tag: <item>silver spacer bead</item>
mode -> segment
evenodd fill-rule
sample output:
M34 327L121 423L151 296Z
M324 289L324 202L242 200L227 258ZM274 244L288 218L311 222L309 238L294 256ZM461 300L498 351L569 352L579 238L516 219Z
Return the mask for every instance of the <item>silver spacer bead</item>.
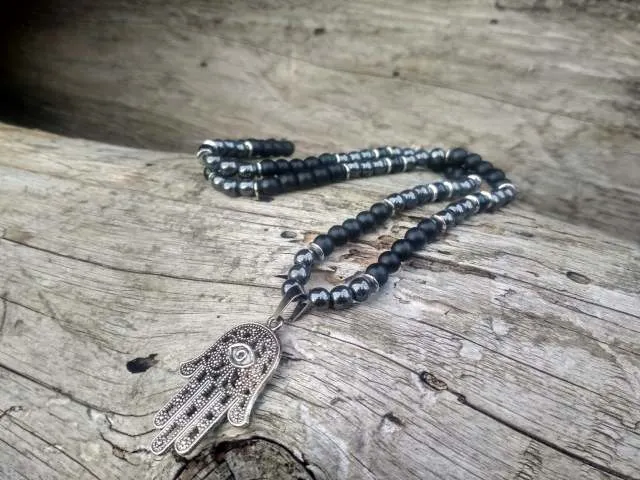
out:
M437 187L433 184L428 184L427 187L432 193L432 195L431 202L435 202L437 200L438 192Z
M403 163L403 167L402 172L406 172L407 166L407 158L405 156L401 156L401 159Z
M480 191L479 193L488 199L491 205L495 203L493 197L493 196L490 192L486 191Z
M207 180L211 182L215 176L215 173L214 172L210 172L207 177Z
M447 149L444 156L445 160L448 160L450 156L451 149Z
M211 155L212 155L212 153L210 149L202 148L198 150L196 154L196 158L200 159L202 162L203 160L202 156L203 157L208 154Z
M479 185L482 184L482 179L476 174L472 174L467 177L472 180Z
M323 251L318 245L313 242L312 242L310 243L309 243L307 248L312 251L315 257L317 258L318 262L321 262L325 260L325 255Z
M475 207L474 210L474 214L478 212L480 207L480 205L479 201L476 196L472 195L468 195L464 197L473 203Z
M453 185L448 181L444 181L443 184L447 190L448 191L447 195L447 199L451 198L451 197L453 193Z
M380 157L380 154L377 148L374 148L372 151L376 159Z
M343 164L342 164L345 170L346 174L346 180L350 180L350 174L351 170L347 163Z
M216 149L219 147L218 143L212 140L208 139L202 142L203 144L208 145Z
M254 183L253 188L255 193L256 199L260 200L260 196L258 186L258 181L254 181Z
M387 165L387 174L390 174L392 170L392 166L393 166L390 158L389 157L385 157L384 160Z
M447 230L447 224L443 217L434 214L431 217L442 224L442 233L445 233Z
M395 215L395 207L393 203L387 198L386 198L381 201L384 203L385 203L391 207L392 211L391 216Z
M380 290L380 286L376 278L369 274L365 273L362 274L358 276L364 278L374 287L374 293L379 291Z
M247 156L251 157L252 155L253 150L252 149L252 145L250 141L245 141L244 144L249 152L249 155Z
M259 162L256 162L257 176L259 177L263 176L262 175L261 161L257 161Z
M517 190L515 186L511 183L507 183L509 182L501 184L498 187L498 189L505 189L509 188L514 190L514 193L517 193Z
M339 153L335 153L334 155L336 159L336 161L338 164L342 163L342 160Z
M389 146L385 147L385 148L389 153L392 157L394 155L394 151L393 147Z

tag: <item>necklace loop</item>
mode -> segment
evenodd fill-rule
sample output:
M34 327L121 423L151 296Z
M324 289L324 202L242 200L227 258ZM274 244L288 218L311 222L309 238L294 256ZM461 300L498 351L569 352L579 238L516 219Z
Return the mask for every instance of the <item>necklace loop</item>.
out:
M275 331L282 327L284 323L292 323L302 316L313 305L308 300L306 293L301 285L295 284L287 290L273 314L267 320L266 325L270 330Z

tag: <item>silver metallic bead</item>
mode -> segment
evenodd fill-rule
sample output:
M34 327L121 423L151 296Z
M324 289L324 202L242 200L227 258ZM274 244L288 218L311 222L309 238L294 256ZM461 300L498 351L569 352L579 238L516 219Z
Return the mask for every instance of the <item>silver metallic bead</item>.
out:
M307 248L313 252L315 257L318 262L321 262L325 260L325 256L324 252L321 247L314 243L314 242L310 242Z

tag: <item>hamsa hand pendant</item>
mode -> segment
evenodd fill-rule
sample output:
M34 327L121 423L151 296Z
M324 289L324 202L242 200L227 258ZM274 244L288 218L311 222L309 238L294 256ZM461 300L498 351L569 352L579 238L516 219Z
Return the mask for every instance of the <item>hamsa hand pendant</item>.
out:
M154 418L154 426L161 430L151 442L151 451L156 454L163 454L173 445L178 454L186 454L211 429L222 421L225 416L232 425L241 426L248 424L251 410L258 396L278 364L280 357L280 346L274 331L260 324L249 323L237 326L228 331L198 357L181 364L180 373L189 379L185 386L164 405Z

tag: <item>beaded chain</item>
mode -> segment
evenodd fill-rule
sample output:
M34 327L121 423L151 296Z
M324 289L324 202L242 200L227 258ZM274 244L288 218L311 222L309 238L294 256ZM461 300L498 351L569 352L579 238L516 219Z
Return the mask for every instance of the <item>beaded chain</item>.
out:
M324 288L313 288L305 295L308 302L317 309L342 309L365 300L387 282L389 274L396 272L402 262L429 243L434 241L452 227L474 214L494 211L512 201L517 193L514 185L505 177L505 173L477 154L468 152L462 148L444 149L402 148L390 146L335 154L326 153L301 159L270 159L269 157L289 156L294 153L294 143L284 140L207 140L198 148L197 157L204 166L204 176L218 190L230 196L264 197L356 178L410 171L421 168L444 174L446 180L419 185L401 192L392 194L339 225L332 226L326 234L318 235L308 246L294 255L294 262L282 287L284 296L293 288L303 291L302 287L310 278L312 265L326 259L336 247L357 239L361 234L370 232L399 211L410 210L426 203L450 199L457 199L440 211L422 220L414 227L407 230L403 239L398 240L361 274L357 275L347 284L336 286L330 291ZM491 191L478 191L483 180L491 187ZM258 158L257 162L245 159Z

